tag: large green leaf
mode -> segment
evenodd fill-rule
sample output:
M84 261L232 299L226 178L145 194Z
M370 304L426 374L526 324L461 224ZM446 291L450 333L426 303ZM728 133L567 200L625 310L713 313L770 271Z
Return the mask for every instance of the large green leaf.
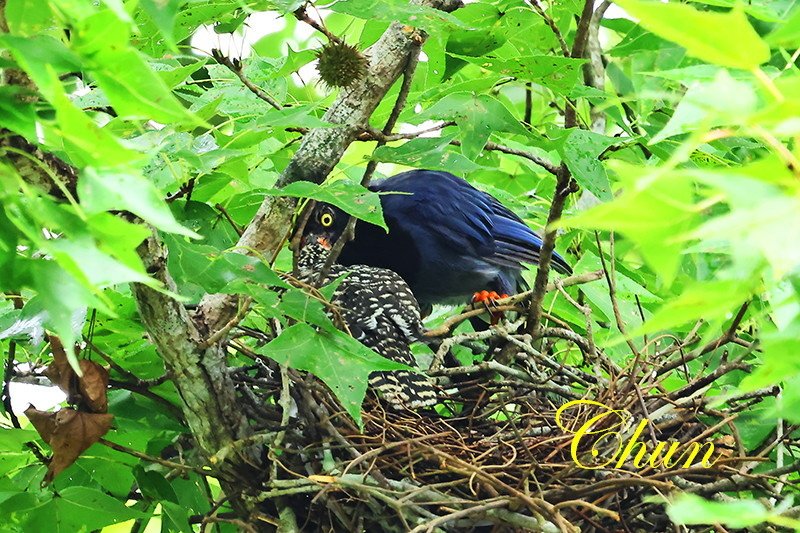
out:
M490 71L528 81L542 85L561 94L568 94L578 81L581 75L581 67L585 60L544 55L504 58L492 56L471 57L452 54L456 57Z
M135 170L122 168L110 169L87 167L78 183L78 192L82 207L89 213L97 213L110 210L127 210L137 215L161 230L199 238L198 235L179 224L155 187Z
M180 0L142 0L141 5L144 11L150 18L158 30L160 34L165 40L167 46L176 51L176 45L174 37L174 30L175 22L179 7L183 1Z
M528 132L521 124L501 102L492 96L482 94L478 95L467 93L450 93L437 102L430 108L416 117L416 122L432 118L455 120L459 125L462 141L462 151L465 156L473 160L480 154L490 136L496 132L507 132L527 136Z
M580 129L573 129L568 135L559 150L572 175L578 183L604 202L612 199L611 188L606 170L598 157L605 149L619 142L618 138L608 137L592 132Z
M4 15L9 29L9 33L24 36L34 36L43 34L45 31L54 29L54 15L48 4L39 0L7 0L5 6Z
M464 27L463 23L453 15L427 6L423 6L401 0L385 0L381 2L374 2L370 0L338 0L329 7L334 11L340 13L345 13L363 19L369 20L374 19L388 21L397 21L435 33L443 28L458 27Z
M608 230L622 233L638 245L645 260L668 283L673 280L686 247L684 241L689 231L699 223L699 217L692 201L693 183L687 176L679 174L664 175L646 168L633 166L617 162L613 167L625 186L621 195L610 202L597 206L561 221L559 225L565 226Z
M738 5L731 11L724 13L699 10L691 5L674 2L665 3L656 1L628 0L618 0L618 4L631 15L639 19L642 26L665 39L672 41L686 48L687 53L704 61L732 68L753 69L770 59L769 48L750 24L743 10Z
M800 8L795 7L794 11L787 19L768 35L766 39L768 43L774 46L784 46L796 48L797 44L800 40Z
M15 35L5 34L0 36L0 44L9 49L13 57L19 65L31 78L35 82L37 87L47 99L51 99L56 94L63 94L63 89L56 74L81 70L82 66L80 58L60 41L53 37L46 35L40 35L29 37L22 37Z
M388 230L383 218L379 195L350 180L332 180L320 185L311 182L303 181L294 182L281 189L263 191L266 195L306 198L328 203L337 207L355 217Z
M146 518L148 515L126 506L121 502L98 490L85 487L76 486L63 489L57 494L53 494L40 505L26 513L24 527L30 531L45 531L57 533L71 533L76 531L101 529L106 526L138 518Z
M722 280L701 283L697 283L687 288L678 296L669 301L662 307L634 334L638 335L647 332L669 329L682 324L689 324L701 319L712 323L728 316L750 298L755 288L752 283L748 285L738 280Z
M796 382L800 374L800 362L796 356L800 347L800 316L794 318L792 323L778 331L768 331L762 334L762 362L753 373L747 376L742 382L741 390L755 390L783 382L790 378ZM787 387L789 396L783 401L795 403L800 401L797 388ZM789 415L792 421L798 420L798 411L794 410Z
M410 140L397 147L389 146L381 146L373 152L372 159L382 162L390 162L423 169L442 170L457 174L462 174L474 171L481 167L455 150L446 148L456 135L451 134L440 138L418 138Z
M259 258L226 250L220 250L208 245L192 243L180 238L168 236L164 238L171 252L169 257L170 269L179 284L189 283L201 287L204 292L212 293L249 294L251 285L260 285L274 287L289 287L267 264Z
M286 329L275 339L257 351L293 368L313 373L328 385L351 416L361 426L361 405L365 396L369 376L372 372L404 369L409 370L408 366L384 358L346 334L338 330L317 332L310 325L299 323Z
M27 267L31 273L34 288L38 295L37 299L30 300L27 304L41 306L47 313L43 325L54 332L61 340L64 346L74 346L78 336L74 329L73 320L85 313L87 308L92 307L99 308L111 314L110 310L87 289L53 261L44 260L30 261ZM73 367L77 367L77 360L72 350L67 350L67 355Z
M715 77L710 82L696 81L691 84L675 110L669 121L660 132L649 141L654 144L674 136L723 125L738 125L745 124L756 109L758 103L755 89L752 84L745 81L738 81L723 70L717 72Z
M717 243L727 243L734 265L742 263L740 270L746 278L749 264L765 261L770 265L774 279L779 280L800 268L800 251L794 244L800 232L800 185L783 163L777 158L772 157L728 169L700 170L689 170L688 174L722 194L731 210L705 221L691 236L695 238Z
M734 529L745 529L764 522L771 522L784 527L797 530L800 526L800 521L780 516L779 512L767 510L761 502L754 500L734 500L716 501L706 500L693 494L682 494L669 503L667 510L670 518L677 524L692 525L707 524L705 525L721 524Z
M166 83L152 70L139 52L128 45L127 24L110 11L101 11L83 20L75 29L74 48L81 56L86 67L89 68L112 105L120 116L135 119L153 119L160 122L202 126L203 122L192 115L171 93Z

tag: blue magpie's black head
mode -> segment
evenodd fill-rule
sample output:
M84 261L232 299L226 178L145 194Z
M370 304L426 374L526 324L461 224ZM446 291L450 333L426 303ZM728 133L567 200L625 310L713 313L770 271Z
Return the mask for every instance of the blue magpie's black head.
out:
M343 232L348 220L347 214L333 206L319 202L315 207L310 217L306 223L304 230L303 244L306 243L310 236L314 236L315 239L321 237L332 243L336 241Z

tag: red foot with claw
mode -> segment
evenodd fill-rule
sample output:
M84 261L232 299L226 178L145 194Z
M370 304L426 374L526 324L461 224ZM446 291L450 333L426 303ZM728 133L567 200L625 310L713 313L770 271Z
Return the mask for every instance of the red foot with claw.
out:
M472 300L473 304L483 303L490 312L491 320L491 325L496 325L503 316L503 312L492 311L492 308L496 306L495 301L500 299L507 298L509 294L499 294L495 291L491 291L483 290L484 291L477 292L473 295Z

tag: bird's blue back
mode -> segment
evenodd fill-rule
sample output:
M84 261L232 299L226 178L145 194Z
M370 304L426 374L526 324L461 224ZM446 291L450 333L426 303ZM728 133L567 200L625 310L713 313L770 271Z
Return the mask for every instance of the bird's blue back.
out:
M515 292L521 280L522 263L537 263L542 243L542 239L518 217L492 196L475 188L464 180L446 172L425 170L411 170L374 183L369 188L382 194L381 200L385 217L391 233L410 237L404 242L413 242L418 260L418 265L408 281L422 304L450 301L462 301L476 291L488 288L507 293ZM564 273L571 271L565 260L558 254L553 254L554 269ZM395 250L387 253L403 254L405 250ZM357 231L356 242L361 238Z

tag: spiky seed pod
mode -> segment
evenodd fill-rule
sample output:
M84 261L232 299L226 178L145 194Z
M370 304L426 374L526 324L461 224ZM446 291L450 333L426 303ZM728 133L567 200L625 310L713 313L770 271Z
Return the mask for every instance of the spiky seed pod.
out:
M317 68L320 78L328 87L339 88L347 87L366 76L367 70L367 58L355 47L342 42L330 42L317 52L318 63Z

